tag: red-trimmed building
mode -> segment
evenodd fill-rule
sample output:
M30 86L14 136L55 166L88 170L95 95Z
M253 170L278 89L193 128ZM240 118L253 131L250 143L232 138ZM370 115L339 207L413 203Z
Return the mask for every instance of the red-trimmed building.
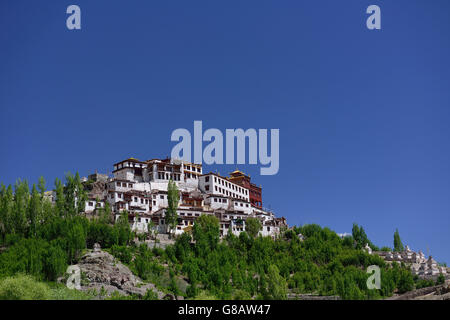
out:
M262 188L252 183L250 177L239 170L235 170L235 171L231 173L229 177L226 179L249 190L249 199L251 203L254 207L261 208L262 208Z

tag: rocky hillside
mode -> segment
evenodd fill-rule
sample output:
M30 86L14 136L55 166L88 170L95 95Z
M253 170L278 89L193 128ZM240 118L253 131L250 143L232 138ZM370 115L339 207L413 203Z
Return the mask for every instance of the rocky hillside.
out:
M445 284L429 287L419 289L415 290L399 295L394 295L386 300L450 300L450 283L448 280Z
M133 274L126 266L121 263L110 254L101 250L97 248L89 252L82 257L77 265L80 269L82 275L81 290L86 291L94 289L99 293L102 289L109 295L116 292L122 295L127 295L134 294L144 296L148 290L155 291L159 299L182 299L182 297L175 297L171 294L167 294L157 289L154 284L149 283L145 283L138 277Z

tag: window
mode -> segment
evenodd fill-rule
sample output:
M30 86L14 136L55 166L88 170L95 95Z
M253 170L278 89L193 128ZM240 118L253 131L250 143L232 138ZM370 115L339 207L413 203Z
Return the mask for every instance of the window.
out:
M214 202L217 202L217 198L214 198Z
M89 206L93 206L93 202L89 202L88 204Z
M206 176L205 178L205 182L209 182L209 176Z
M132 188L132 184L131 183L127 185L129 186L127 187Z
M134 202L138 202L138 198L136 197L134 197Z
M214 177L214 182L217 182L217 177Z
M120 184L122 183L118 182L115 184L119 187L122 185Z
M206 191L209 191L210 187L209 189L209 185L206 185L205 188Z
M160 195L160 199L164 199L164 195Z

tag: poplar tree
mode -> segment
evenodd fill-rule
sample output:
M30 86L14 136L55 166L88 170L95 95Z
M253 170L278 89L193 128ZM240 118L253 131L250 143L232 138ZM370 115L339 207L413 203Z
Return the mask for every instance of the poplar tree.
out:
M65 216L65 202L66 204L64 189L63 185L60 179L56 178L55 181L55 188L56 198L55 202L56 212L59 217L61 217Z
M404 250L404 246L403 246L399 233L397 228L394 234L394 250L395 252L399 252Z
M177 187L174 181L170 180L168 184L168 206L166 210L165 219L166 219L166 223L169 227L169 235L171 235L173 230L175 229L178 223L178 216L177 211L179 199L179 192Z
M46 184L45 179L41 176L38 181L38 187L41 197L43 198L45 194L46 188Z
M287 297L287 287L286 280L279 274L279 270L277 266L273 264L269 266L268 271L266 278L267 288L266 299L275 300L285 300Z
M41 198L40 194L38 192L35 184L33 184L31 196L28 209L27 211L28 215L27 216L29 224L29 236L31 237L35 237L36 235L37 225L38 221L41 216L42 205Z
M14 233L14 216L13 218L14 212L14 197L13 190L11 184L5 189L3 189L2 193L2 197L0 205L0 210L1 214L0 221L3 239L8 234Z
M14 226L13 233L17 234L21 236L25 236L26 231L27 227L27 214L29 198L29 189L27 181L21 181L20 179L15 183L14 202L14 212L13 216Z
M6 197L6 188L3 182L0 186L0 240L2 240L3 241L6 234L7 215L5 203Z
M247 219L245 223L245 229L250 236L254 238L257 237L259 232L262 228L262 227L261 223L259 219L250 217L250 218Z

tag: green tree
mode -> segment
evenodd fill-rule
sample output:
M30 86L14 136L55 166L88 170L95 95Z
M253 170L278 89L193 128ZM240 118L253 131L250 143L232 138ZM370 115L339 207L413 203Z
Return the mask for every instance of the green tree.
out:
M275 300L285 300L287 297L287 289L286 280L279 274L279 270L276 265L270 265L268 270L266 282L267 282L267 288L266 299Z
M260 220L256 218L250 217L249 219L248 217L245 223L245 228L246 232L252 237L255 238L258 234L259 232L262 228L261 222Z
M400 269L399 272L399 276L397 286L399 294L400 293L404 293L410 291L414 289L414 282L413 277L410 271L411 270L404 269Z
M437 285L442 284L446 283L445 282L445 276L441 273L440 273L436 281L436 283Z
M114 223L113 216L110 205L108 201L106 201L104 207L99 210L100 214L99 215L99 222L106 225ZM98 202L100 200L97 200L97 204Z
M27 229L27 215L29 199L30 198L29 189L27 181L18 180L15 185L14 202L14 213L13 217L14 225L13 232L21 236L25 236Z
M165 213L165 220L166 224L169 228L169 235L171 235L173 230L175 229L178 223L178 216L177 211L179 199L179 192L177 187L174 181L170 180L168 184L168 206Z
M404 247L401 240L398 229L397 228L394 234L394 251L396 252L400 252L404 250Z
M83 227L81 223L77 220L73 220L69 222L67 235L66 240L67 238L67 255L70 263L75 262L79 256L81 250L86 248L86 235Z
M203 214L195 221L193 229L193 237L196 242L196 246L197 252L204 255L210 250L214 250L217 246L220 236L220 229L219 222L218 218L212 215Z
M60 246L56 245L50 245L45 255L44 260L44 271L46 279L52 281L56 281L57 277L63 274L67 268L67 257L65 253Z
M66 203L64 191L64 187L60 179L56 178L55 181L55 195L56 193L55 205L57 214L60 218L66 215L65 208L65 203Z
M127 211L123 211L118 218L115 224L114 225L114 229L116 237L116 239L115 244L120 245L127 245L132 239L132 232L128 219L128 213Z
M14 218L14 196L12 188L10 184L7 188L2 184L0 190L0 230L1 240L5 240L7 234L15 233L14 232L15 223Z
M82 183L78 171L75 176L70 173L66 173L66 184L64 188L65 204L65 209L66 213L70 216L74 216L83 212L84 212L87 199L87 193Z
M46 184L45 179L41 176L38 181L38 189L42 198L44 197L46 189Z
M27 216L29 224L29 233L30 237L34 237L36 236L37 226L39 220L42 216L42 198L40 194L39 194L37 190L36 185L33 184L31 196L29 206L27 212Z

